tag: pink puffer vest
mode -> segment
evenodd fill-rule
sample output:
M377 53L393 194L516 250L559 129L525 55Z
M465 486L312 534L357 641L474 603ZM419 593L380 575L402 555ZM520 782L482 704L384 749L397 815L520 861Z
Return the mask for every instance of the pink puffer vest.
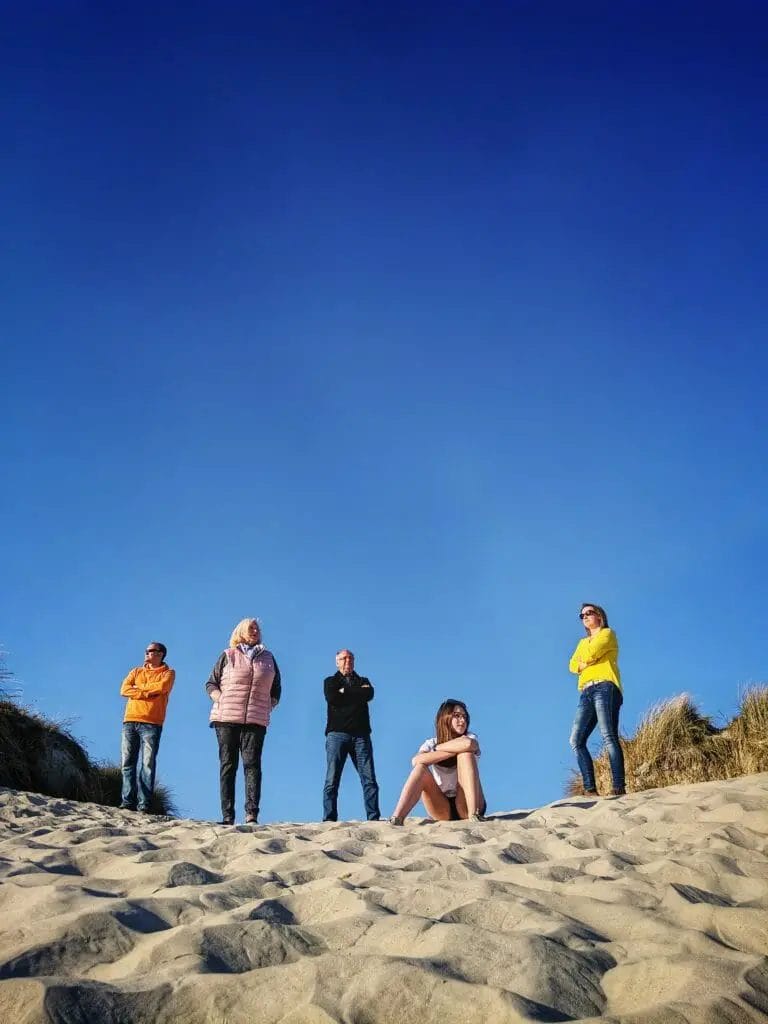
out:
M269 726L271 703L270 693L275 674L275 665L271 652L264 650L252 661L241 651L236 648L225 651L227 658L221 675L221 698L213 703L210 715L210 722Z

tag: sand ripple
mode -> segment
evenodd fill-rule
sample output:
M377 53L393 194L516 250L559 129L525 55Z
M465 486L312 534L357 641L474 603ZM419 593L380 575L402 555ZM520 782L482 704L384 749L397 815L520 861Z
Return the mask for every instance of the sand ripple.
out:
M391 1022L608 1022L618 1024L752 1024L768 1018L768 774L743 779L651 791L618 800L565 800L534 811L500 815L481 824L411 821L401 830L384 823L288 824L230 829L195 821L169 821L0 789L0 1021L16 1024L172 1024L331 1024L387 1024Z

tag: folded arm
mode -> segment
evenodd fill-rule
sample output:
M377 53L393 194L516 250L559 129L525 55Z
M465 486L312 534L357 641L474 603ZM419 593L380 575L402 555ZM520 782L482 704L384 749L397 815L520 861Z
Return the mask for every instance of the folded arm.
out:
M467 736L461 736L454 739L438 744L436 748L436 752L441 751L449 755L466 752L478 753L479 747L477 740Z
M603 660L611 654L618 655L618 644L614 631L607 627L602 629L585 644L583 642L578 645L569 663L569 670L573 673L580 673L586 668Z
M151 677L141 674L141 669L133 669L125 679L121 687L121 695L125 697L145 700L167 695L172 689L175 679L175 670L167 668L161 673L153 673Z
M343 678L331 677L324 682L324 692L326 701L332 706L339 707L368 702L374 698L374 688L368 679L362 679L360 683L349 683Z
M438 764L457 754L470 752L475 754L479 753L479 746L476 740L465 736L461 736L437 745L434 751L418 752L412 759L412 765L425 765Z
M159 679L155 678L148 680L144 686L140 686L142 697L151 699L168 695L172 689L175 679L175 670L168 668L162 674Z
M131 698L136 698L141 696L141 691L135 684L138 669L133 669L125 678L121 686L120 693L122 697Z
M346 693L348 688L344 685L343 680L341 681L335 677L330 677L324 681L324 692L325 698L328 704L335 707L339 707L346 703Z

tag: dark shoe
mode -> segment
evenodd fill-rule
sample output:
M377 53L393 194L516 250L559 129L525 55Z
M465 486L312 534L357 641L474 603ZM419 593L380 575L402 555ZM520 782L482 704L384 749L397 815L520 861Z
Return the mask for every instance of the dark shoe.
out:
M608 796L614 797L618 797L626 795L626 789L624 788L616 789L618 788L613 788L609 791Z
M137 807L126 804L121 804L119 809L135 812Z
M257 816L253 815L248 815L245 819L245 824L258 824Z
M217 824L225 826L234 826L234 819L225 818L217 822Z
M582 796L589 797L596 797L599 795L597 789L585 789Z

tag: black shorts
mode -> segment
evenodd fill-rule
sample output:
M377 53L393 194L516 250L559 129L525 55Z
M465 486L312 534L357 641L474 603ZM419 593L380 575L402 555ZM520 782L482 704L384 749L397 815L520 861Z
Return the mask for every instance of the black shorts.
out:
M450 816L449 820L453 821L464 820L459 815L456 803L456 796L447 796L446 799L448 800L450 808ZM480 815L484 816L487 809L487 803L484 799L482 806L478 810Z

